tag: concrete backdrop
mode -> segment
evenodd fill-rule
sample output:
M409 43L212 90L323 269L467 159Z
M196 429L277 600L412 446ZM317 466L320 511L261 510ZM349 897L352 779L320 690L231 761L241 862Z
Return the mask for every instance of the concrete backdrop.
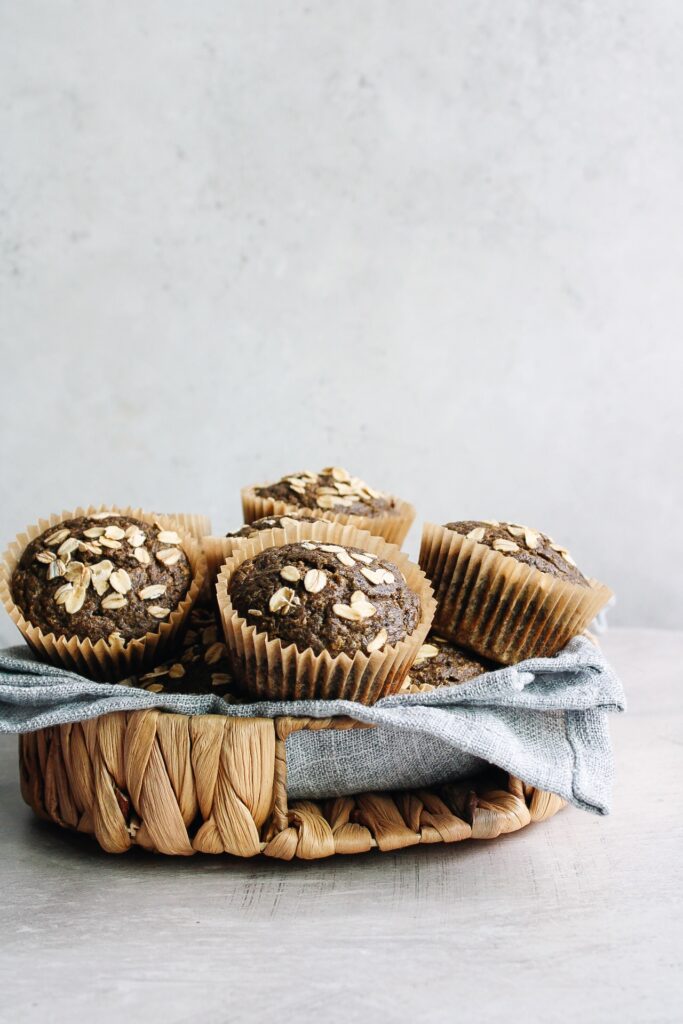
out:
M238 485L335 462L418 503L421 518L497 517L529 522L566 543L584 570L609 582L619 594L613 623L680 628L683 618L682 348L683 206L683 8L674 0L442 2L280 2L149 0L3 0L0 4L0 331L2 387L0 536L3 542L41 514L93 500L128 501L157 509L207 510L221 531L239 522Z

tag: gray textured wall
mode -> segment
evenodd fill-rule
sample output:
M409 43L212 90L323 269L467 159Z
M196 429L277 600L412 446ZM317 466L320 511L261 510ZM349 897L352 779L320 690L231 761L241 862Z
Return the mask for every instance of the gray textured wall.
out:
M268 3L4 0L0 5L1 273L1 535L4 540L41 514L93 499L210 511L221 529L237 523L239 484L333 461L418 502L422 518L498 517L530 522L567 543L584 569L612 584L620 596L613 622L680 628L683 618L681 359L683 10L677 2L419 2Z

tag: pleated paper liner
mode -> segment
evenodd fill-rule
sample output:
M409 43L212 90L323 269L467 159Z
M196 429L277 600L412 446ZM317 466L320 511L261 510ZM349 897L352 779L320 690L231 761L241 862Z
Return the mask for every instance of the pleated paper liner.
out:
M180 531L188 533L201 543L202 549L204 548L204 539L211 535L212 527L210 518L206 515L195 513L165 513L164 515L180 527ZM207 604L211 602L214 594L215 576L207 572L198 600L203 604Z
M102 681L114 681L153 666L171 650L203 586L206 574L206 561L199 542L181 529L182 547L189 561L193 579L187 594L157 631L129 641L106 641L101 639L94 643L90 640L44 632L28 621L13 600L11 592L12 575L26 546L42 533L66 520L105 511L137 518L150 525L157 523L166 528L175 528L180 525L177 518L150 514L138 509L100 505L52 515L29 527L10 544L0 565L0 600L28 644L40 659Z
M205 515L196 513L164 513L163 515L180 525L182 531L188 533L197 540L201 541L205 537L211 535L212 530L211 521L209 517Z
M532 657L553 655L563 648L571 638L582 632L611 597L611 589L592 579L587 587L561 580L443 527L428 523L423 528L419 563L433 585L437 604L432 630L439 635L501 663L510 664Z
M356 528L384 538L387 542L401 546L415 518L416 510L410 503L394 498L396 509L394 514L383 514L375 516L363 516L313 509L325 521L352 525ZM284 502L268 497L266 498L256 495L254 486L242 488L241 493L244 519L245 523L251 523L255 520L268 516L286 515L298 510L299 506L289 505Z
M219 608L234 672L251 696L266 700L345 699L371 704L381 697L399 690L431 625L435 607L431 586L420 568L411 562L399 548L354 526L321 521L313 523L300 522L287 527L259 532L254 538L242 540L222 568L216 588ZM279 639L271 639L251 625L234 609L229 594L230 579L239 565L270 547L279 547L305 540L337 544L367 551L396 564L405 577L408 587L420 596L421 612L418 626L406 639L369 655L359 652L352 657L345 654L334 656L325 651L317 655L311 648L301 653L294 644L284 647Z
M214 598L216 583L221 567L231 555L240 542L244 542L245 538L207 536L202 539L202 545L207 564L207 574L205 592L208 588L210 598Z

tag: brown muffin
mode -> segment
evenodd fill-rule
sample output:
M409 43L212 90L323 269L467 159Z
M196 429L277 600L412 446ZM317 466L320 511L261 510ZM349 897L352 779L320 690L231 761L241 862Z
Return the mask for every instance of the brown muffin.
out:
M566 549L544 534L521 525L500 521L456 521L440 527L430 523L424 524L419 559L421 567L432 583L437 605L431 631L451 642L502 664L512 664L528 658L552 656L584 629L611 596L611 591L598 581L583 577Z
M238 566L230 582L229 595L235 610L260 632L265 632L270 639L280 638L283 646L295 644L299 652L311 647L316 654L326 651L333 657L342 653L352 656L359 651L368 654L403 640L414 631L420 619L420 599L406 584L397 565L357 548L311 541L301 542L266 549Z
M490 521L458 521L445 524L444 528L455 532L478 543L483 544L504 555L529 565L541 571L564 581L588 587L589 583L576 566L567 549L539 531L513 523Z
M131 516L104 512L67 520L45 531L26 547L12 575L11 584L12 597L26 619L45 633L89 639L94 643L115 638L125 641L155 633L187 594L192 580L190 564L180 545L181 539L174 531L151 525Z
M293 510L289 515L263 517L243 526L239 529L225 534L229 538L245 538L253 536L257 531L272 529L283 528L294 521L316 522L322 518L321 513L307 509Z
M214 693L231 701L236 700L231 693L233 682L227 658L227 649L215 609L194 607L188 619L188 628L183 637L180 650L152 670L138 677L135 684L152 692L163 692L185 694L203 694Z
M273 484L254 488L256 497L280 501L293 508L319 509L326 512L372 517L400 514L396 499L370 487L357 477L352 477L344 468L328 467L316 474L309 471L287 475Z
M419 650L417 657L411 668L407 689L413 692L430 690L444 686L450 686L466 682L484 673L500 667L494 663L471 652L463 650L432 634Z

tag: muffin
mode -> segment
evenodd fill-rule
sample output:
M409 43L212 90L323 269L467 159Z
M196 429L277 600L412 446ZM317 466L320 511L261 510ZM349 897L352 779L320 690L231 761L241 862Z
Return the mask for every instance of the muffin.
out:
M135 680L133 684L152 692L162 692L176 694L216 694L230 702L237 701L232 692L233 682L228 663L227 650L218 618L213 610L199 607L195 607L190 614L187 629L182 639L181 646L173 656Z
M195 601L205 574L205 563L196 541L176 530L174 522L130 510L105 510L87 509L30 527L7 551L0 576L0 597L27 641L40 656L99 678L111 679L151 663L165 649L184 622Z
M338 467L327 467L316 474L309 471L289 475L274 483L253 489L257 497L274 499L294 508L304 508L371 517L388 514L397 515L395 499L372 488L359 478L351 476L345 469Z
M187 593L192 577L189 562L181 547L181 537L175 532L149 526L136 518L105 513L65 520L55 530L51 528L32 541L24 551L11 579L12 597L26 619L46 633L75 636L92 642L116 636L124 642L157 631Z
M414 518L415 510L411 505L376 489L339 467L328 467L317 473L306 471L287 475L275 483L248 487L241 490L245 522L249 523L267 516L286 515L297 510L314 510L329 521L349 523L399 544L403 541Z
M211 603L214 597L217 577L221 567L241 541L253 536L260 531L280 528L297 521L314 522L322 519L322 513L313 510L299 509L285 515L265 516L226 534L224 537L206 536L201 541L207 564L207 576L203 598L206 603Z
M268 699L343 698L370 703L399 688L428 630L434 610L432 592L422 572L397 548L354 527L326 522L293 522L280 529L260 531L240 543L222 568L218 581L217 594L234 677L248 692Z
M554 655L574 636L581 632L610 598L610 589L583 575L566 549L541 532L516 523L468 520L449 523L441 527L426 523L423 533L419 563L434 586L437 605L433 629L434 633L492 660L507 664L528 658Z
M440 687L448 687L470 681L484 673L494 670L500 666L471 652L466 651L453 645L441 638L430 634L426 643L421 646L404 685L405 692L428 692Z
M237 530L226 534L226 538L248 538L258 531L284 527L298 521L311 522L320 521L323 517L322 512L303 508L297 510L293 510L286 515L272 516L263 517L246 524Z
M310 648L318 655L326 650L332 657L343 653L352 658L359 650L368 654L404 640L416 628L420 615L420 599L408 588L396 564L359 549L333 544L318 544L307 540L268 549L241 564L232 577L229 592L233 607L241 616L271 637L280 639L284 647L294 643L301 653Z

